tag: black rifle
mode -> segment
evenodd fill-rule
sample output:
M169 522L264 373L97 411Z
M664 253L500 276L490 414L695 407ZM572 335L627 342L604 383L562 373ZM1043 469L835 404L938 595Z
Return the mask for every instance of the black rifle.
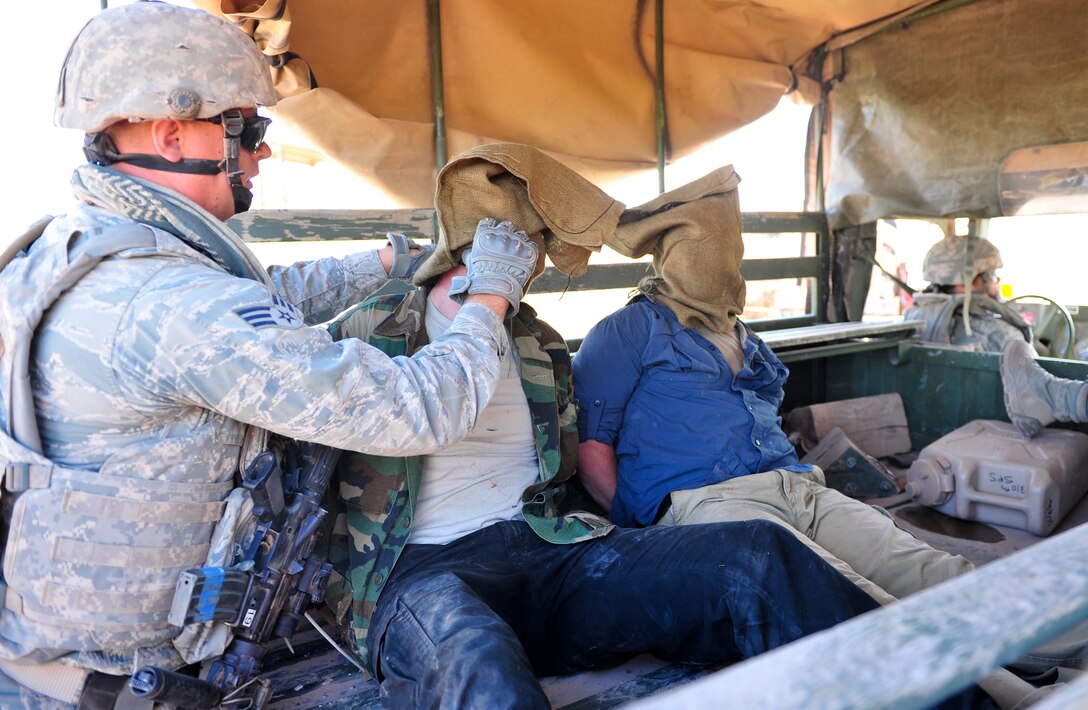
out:
M341 451L312 443L300 443L292 473L285 481L275 453L267 450L256 457L243 474L243 485L252 495L256 520L248 549L238 563L228 568L206 567L184 571L178 584L170 616L171 623L179 627L193 622L222 621L233 628L234 637L222 655L212 662L204 680L151 666L140 667L132 676L129 686L135 696L185 708L214 708L227 701L258 710L266 704L272 692L268 681L258 678L267 642L275 637L291 638L308 604L321 602L332 566L312 553L323 532L327 512L321 505Z

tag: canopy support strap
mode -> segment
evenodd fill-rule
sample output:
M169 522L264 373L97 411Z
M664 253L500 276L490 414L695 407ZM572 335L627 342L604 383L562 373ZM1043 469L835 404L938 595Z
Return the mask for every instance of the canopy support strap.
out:
M659 194L665 192L665 170L667 147L667 119L665 102L664 69L663 0L655 0L654 4L655 20L655 120L658 182Z
M434 135L436 176L447 163L447 141L445 120L444 91L440 11L440 0L428 0L428 32L431 69L432 97L434 121ZM435 241L438 236L437 214L434 227Z

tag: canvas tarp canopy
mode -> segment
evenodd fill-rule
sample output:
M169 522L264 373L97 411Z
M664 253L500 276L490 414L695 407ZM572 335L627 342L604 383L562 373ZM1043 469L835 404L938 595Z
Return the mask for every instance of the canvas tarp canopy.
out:
M832 227L854 225L894 216L955 216L994 217L1023 211L1023 197L1001 187L1026 186L1021 193L1039 195L1040 212L1083 210L1088 189L1088 152L1082 142L1088 141L1088 9L1083 0L979 0L953 5L954 11L936 12L832 52L825 63L830 128L825 137L826 207Z
M546 151L597 183L637 170L654 169L658 161L655 79L655 3L651 0L328 0L197 0L195 4L233 19L253 34L264 52L285 62L273 72L282 101L274 113L333 159L380 186L406 206L430 206L436 173L434 85L432 81L431 8L439 7L442 108L449 157L484 142L525 142ZM842 32L930 2L894 0L664 0L662 41L668 160L679 158L771 111L785 93L807 89L814 100L819 92L797 64L814 48Z
M281 66L272 70L282 99L274 113L327 155L383 190L403 207L431 206L436 172L436 105L441 108L447 157L487 142L523 142L544 150L598 184L656 167L659 158L658 131L663 124L669 162L770 112L786 93L815 104L826 90L823 118L823 205L812 199L810 209L825 208L835 228L896 216L995 216L1001 214L999 167L1015 149L1088 140L1088 52L1083 51L1088 24L1083 0L661 0L664 124L656 113L656 5L655 0L250 0L196 0L196 4L240 23ZM1053 174L1019 174L1010 183L1054 183Z

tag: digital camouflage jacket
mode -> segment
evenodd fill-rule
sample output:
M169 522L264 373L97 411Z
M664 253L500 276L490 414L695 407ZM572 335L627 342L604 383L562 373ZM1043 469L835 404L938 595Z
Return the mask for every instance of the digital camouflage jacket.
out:
M915 297L913 307L904 314L904 321L924 321L927 327L918 335L923 341L956 346L968 351L981 352L1000 352L1009 340L1021 340L1032 341L1032 329L1020 314L1007 304L980 294L972 294L968 318L972 332L969 336L964 329L963 312L964 294L919 293Z
M497 354L508 346L501 321L481 305L466 306L447 336L418 361L391 358L357 340L333 341L324 327L311 327L371 295L390 280L375 251L269 269L262 280L235 276L210 257L217 233L207 217L195 221L185 238L203 243L199 251L178 235L86 203L54 221L0 272L0 393L0 470L5 471L3 578L5 608L0 615L0 657L29 663L62 659L67 664L120 674L142 663L174 668L206 654L180 648L179 631L168 619L178 574L191 567L211 564L219 522L227 518L247 425L338 448L390 455L434 450L462 438L474 423L497 379ZM113 174L104 192L150 197L144 186ZM199 215L195 205L178 201L170 214ZM116 234L132 232L144 239L114 244ZM80 263L90 271L67 274Z
M540 479L522 494L524 519L543 539L560 544L574 543L605 535L614 527L602 517L584 512L561 512L566 482L575 471L578 441L569 350L559 333L538 318L532 308L523 303L517 315L508 322L534 427ZM366 645L370 619L382 590L408 538L422 471L422 457L397 458L345 453L339 468L339 493L346 509L346 560L343 546L333 544L333 561L341 568L348 566L346 575L352 587L352 632L358 652L368 663ZM394 356L414 353L428 342L423 323L427 293L419 288L406 294L378 295L339 316L329 327L335 338L358 337Z

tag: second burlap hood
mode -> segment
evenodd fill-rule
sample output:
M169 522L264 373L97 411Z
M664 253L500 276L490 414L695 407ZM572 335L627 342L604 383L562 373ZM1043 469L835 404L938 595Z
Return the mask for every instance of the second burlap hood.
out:
M737 190L740 179L729 165L639 206L627 209L593 184L536 148L519 144L485 144L454 157L439 173L435 201L440 230L435 252L419 269L412 281L423 286L460 263L460 252L471 245L479 219L486 216L509 221L544 247L532 278L543 272L545 252L557 269L573 277L585 273L590 254L606 244L630 259L653 254L654 276L644 279L639 290L670 308L685 327L702 325L716 332L729 333L743 308L746 289L739 268L743 254L742 227Z
M624 211L614 237L606 243L620 254L632 258L653 254L654 276L644 278L638 288L649 297L669 307L685 327L703 326L717 333L730 333L744 307L746 288L739 269L743 257L742 220L737 189L740 179L731 166L724 166L695 181L661 195L648 203Z

